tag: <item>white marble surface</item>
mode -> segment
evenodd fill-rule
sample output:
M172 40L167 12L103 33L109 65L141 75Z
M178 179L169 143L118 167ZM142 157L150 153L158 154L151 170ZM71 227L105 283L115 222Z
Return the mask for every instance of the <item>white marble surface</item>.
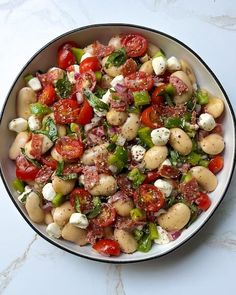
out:
M0 294L10 295L27 294L65 294L65 292L73 294L105 294L109 295L118 294L168 294L172 291L181 294L222 294L233 294L235 290L236 240L235 218L236 212L236 182L235 177L223 202L213 217L199 234L189 242L173 253L160 259L138 264L118 266L93 262L74 256L54 247L36 235L23 219L15 208L7 194L1 181L0 184L0 231L1 235L0 250ZM138 24L151 27L175 36L190 46L203 58L216 74L224 86L236 111L235 82L234 70L236 62L236 2L231 0L205 0L198 1L178 0L109 1L51 0L0 0L0 33L1 37L0 54L1 60L0 83L0 104L2 105L8 90L18 72L35 51L51 39L64 32L77 27L94 23L115 22L122 22Z

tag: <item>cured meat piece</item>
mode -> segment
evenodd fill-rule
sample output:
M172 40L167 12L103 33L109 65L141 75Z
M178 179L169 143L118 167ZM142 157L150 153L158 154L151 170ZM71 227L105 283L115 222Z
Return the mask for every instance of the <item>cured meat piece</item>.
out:
M33 157L39 160L40 160L42 153L43 137L39 134L32 134L31 144L31 148L30 153Z
M180 95L185 92L188 91L188 88L186 84L179 78L175 76L171 75L169 80L170 82L176 89L177 94Z
M121 191L127 195L128 196L132 197L134 193L134 189L132 188L132 184L130 180L128 179L126 175L122 175L122 174L117 176L117 183Z
M96 243L96 240L102 238L104 234L103 228L96 225L91 221L87 229L88 230L87 237L88 242L93 245L94 244Z
M180 174L180 172L176 167L168 165L162 165L158 172L159 172L159 173L162 177L169 178L174 178L172 179L178 178L178 177Z
M121 72L124 77L137 71L137 65L135 61L131 58L130 58L129 59L128 58L124 64L123 66L122 64L121 71Z
M86 190L89 190L93 188L99 181L99 175L95 166L87 166L83 168L84 180L84 186Z
M123 230L132 231L138 227L143 225L147 222L143 221L135 221L130 218L118 216L117 219L115 223L115 228L121 229Z
M94 56L95 54L98 58L102 58L107 56L111 54L115 49L113 46L106 46L102 44L98 41L96 41L92 44L93 50Z
M184 197L185 198L189 201L194 201L194 200L198 195L199 191L199 187L196 179L194 178L192 178L192 179L186 182L181 183L179 187L180 192Z
M87 133L87 144L90 146L98 145L104 143L104 141L106 138L106 136L104 126L99 126L94 128Z
M52 168L45 165L39 170L39 171L36 176L35 181L36 183L41 184L47 183L51 177L54 171L53 172Z

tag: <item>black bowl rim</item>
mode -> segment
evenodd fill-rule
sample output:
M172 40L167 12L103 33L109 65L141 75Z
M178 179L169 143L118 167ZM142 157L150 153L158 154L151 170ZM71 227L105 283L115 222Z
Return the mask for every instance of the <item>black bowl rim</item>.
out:
M231 112L233 118L234 126L235 138L236 136L236 132L235 128L236 124L236 120L233 108L227 95L222 85L216 76L210 68L194 50L189 47L184 43L176 38L166 33L147 27L134 24L120 23L98 23L77 28L66 32L58 36L50 41L35 53L28 61L24 66L15 79L7 95L3 105L1 113L0 122L1 123L6 105L10 95L17 81L20 77L27 66L31 63L34 58L38 55L45 49L53 43L70 34L92 28L103 27L127 27L136 29L141 29L152 32L157 33L174 41L186 48L188 50L203 64L213 77L223 93L225 97ZM65 251L75 255L81 257L98 262L108 263L115 264L120 264L137 263L159 258L164 256L174 251L186 243L196 235L210 219L223 200L225 196L231 182L235 167L236 150L236 146L234 147L233 164L234 162L232 169L227 185L221 198L219 202L215 208L198 230L191 235L185 240L173 248L163 254L145 258L128 261L117 261L114 259L109 261L102 258L102 256L98 258L90 257L86 255L80 254L69 249L51 240L37 229L26 217L20 209L16 201L12 195L9 189L2 170L0 166L0 174L2 178L4 185L9 196L19 212L29 225L37 234L50 243L59 248Z

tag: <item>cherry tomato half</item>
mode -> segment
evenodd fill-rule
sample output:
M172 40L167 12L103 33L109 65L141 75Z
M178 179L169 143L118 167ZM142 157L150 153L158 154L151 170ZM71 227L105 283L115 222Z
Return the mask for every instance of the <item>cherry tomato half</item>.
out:
M69 124L73 122L76 122L76 118L78 118L80 111L80 107L76 100L70 99L61 99L53 105L54 110L55 120L57 124Z
M143 124L153 129L158 128L163 126L163 125L159 116L155 110L153 106L148 106L142 113L140 119Z
M196 205L197 203L198 208L204 211L205 211L210 207L211 203L211 201L209 197L206 193L200 192L199 193L199 194L197 198L195 200Z
M93 109L90 105L87 100L84 100L84 101L79 114L76 120L76 124L77 123L81 125L85 125L91 122L91 120L93 117Z
M53 104L56 98L56 92L53 86L49 84L43 89L43 90L41 94L39 96L38 100L40 103L48 105L48 106Z
M46 155L48 156L42 156L40 160L41 160L41 164L42 163L48 167L49 167L54 170L56 170L58 162L50 155Z
M68 136L65 136L58 139L55 145L56 151L61 155L63 159L67 160L71 160L79 158L83 153L83 145L79 140L75 139L72 138Z
M23 155L19 155L16 159L16 177L24 181L29 180L35 180L36 176L38 173L40 169L29 162L28 161Z
M71 65L76 63L76 59L71 50L72 47L77 47L75 42L71 41L66 43L61 46L60 47L58 51L57 58L57 62L59 67L65 70L67 70L65 69Z
M158 105L158 106L163 104L164 100L163 96L161 95L164 90L166 86L164 83L163 85L161 85L155 88L156 89L152 92L151 99L152 104Z
M122 38L121 42L126 51L127 55L130 57L137 57L141 56L145 54L147 50L147 41L143 36L136 34L128 34Z
M75 188L70 194L70 202L73 207L75 207L76 203L76 199L80 200L79 201L81 213L87 214L85 213L87 213L93 209L93 199L89 192L82 188Z
M120 254L120 247L118 242L110 239L101 239L92 246L94 250L95 250L102 255L109 256L119 256Z
M100 213L97 217L93 219L93 223L98 226L101 227L105 227L110 225L115 221L116 213L115 208L113 208L110 204L104 203L101 208L101 212Z
M209 164L208 165L208 169L214 174L216 174L223 169L224 165L224 158L222 156L218 155L216 156L210 160Z
M150 74L140 71L133 73L125 77L125 86L133 91L148 90L150 90L153 86L154 81L153 80L152 76Z
M100 62L99 62L98 58L93 56L94 57L89 57L85 59L81 62L79 66L80 68L80 73L84 73L90 71L90 70L94 72L97 71L99 71L101 68Z
M80 92L85 88L87 88L92 91L95 87L96 83L96 77L93 71L90 70L86 72L81 74L77 77L75 86L76 90L76 92Z
M160 176L159 172L156 170L152 170L154 171L149 171L147 174L146 179L145 177L144 183L147 184L153 182L159 178Z
M156 212L163 207L164 203L164 198L163 194L158 188L153 185L149 184L142 184L134 194L134 201L137 206L142 209L146 211L149 211Z

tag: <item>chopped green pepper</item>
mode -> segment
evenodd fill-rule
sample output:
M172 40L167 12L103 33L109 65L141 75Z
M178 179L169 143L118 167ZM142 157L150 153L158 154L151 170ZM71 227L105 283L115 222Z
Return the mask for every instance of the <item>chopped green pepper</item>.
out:
M130 213L131 219L135 221L142 220L145 218L145 212L139 208L135 208L131 210Z
M207 92L208 91L201 90L197 90L195 94L196 95L197 103L201 105L204 105L208 103L209 101L209 96Z
M71 123L70 125L70 129L72 133L77 133L79 130L79 125L76 123Z
M102 76L102 75L101 71L96 71L95 73L96 81L99 82L101 80Z
M133 92L134 99L134 103L136 107L137 107L149 104L150 102L150 97L148 91L142 90L144 91L137 91Z
M139 107L137 107L133 105L129 107L125 110L129 113L133 113L138 114L140 113L140 111Z
M118 49L111 54L109 56L106 62L105 67L108 68L109 66L113 66L118 67L125 63L126 59L127 59L126 52L124 48L119 48L121 49Z
M181 118L175 117L170 117L166 119L164 124L166 128L171 129L169 128L181 127L183 122Z
M46 105L42 104L38 102L36 103L34 103L30 104L30 108L31 114L33 114L37 116L41 116L46 115L52 112L52 110Z
M108 146L107 145L107 149L109 152L113 152L115 150L116 146L117 145L113 142L110 142Z
M113 154L108 157L108 161L109 165L115 166L117 168L117 172L119 172L124 168L127 163L128 159L128 150L121 146L116 146L115 151Z
M134 236L134 238L138 241L141 239L144 233L142 230L135 229L133 232Z
M24 191L24 186L25 188L24 184L25 183L21 180L17 178L12 182L12 186L14 190L20 193L23 193Z
M57 193L53 199L52 201L52 205L55 207L56 207L60 206L63 202L64 200L64 196L62 194L58 193Z
M148 224L149 228L150 239L153 240L157 239L159 236L157 229L157 226L153 223L149 222L151 223Z
M81 58L84 54L85 53L83 49L78 48L74 47L72 47L71 50L74 55L78 64L79 62L80 64Z
M201 159L198 164L201 166L205 167L206 168L207 168L209 164L209 160L207 160Z
M132 181L132 184L133 188L137 188L142 184L146 177L146 175L140 172L138 168L135 168L131 170L128 174L128 179Z
M128 160L128 153L127 149L121 146L117 146L115 151L115 155L122 161L125 163L123 164L126 164Z
M138 245L138 249L137 250L141 252L145 252L145 253L149 251L150 250L152 246L152 242L151 238L149 234L144 234L142 238L140 240Z
M167 84L164 90L166 94L167 93L170 97L173 97L175 95L176 91L175 87L171 84L169 84L171 83Z
M199 162L201 159L201 155L197 153L192 151L187 157L187 160L191 165L196 166Z
M182 175L181 180L181 182L186 182L190 181L193 177L191 173L190 172L186 172L188 173Z
M161 57L165 57L165 55L164 51L160 49L160 50L156 52L156 53L153 57L153 58L163 56Z
M138 129L138 135L142 143L146 146L150 148L154 146L154 145L151 138L151 128L147 127L142 127Z
M34 78L32 74L26 74L28 75L24 76L24 79L27 84L32 78Z

